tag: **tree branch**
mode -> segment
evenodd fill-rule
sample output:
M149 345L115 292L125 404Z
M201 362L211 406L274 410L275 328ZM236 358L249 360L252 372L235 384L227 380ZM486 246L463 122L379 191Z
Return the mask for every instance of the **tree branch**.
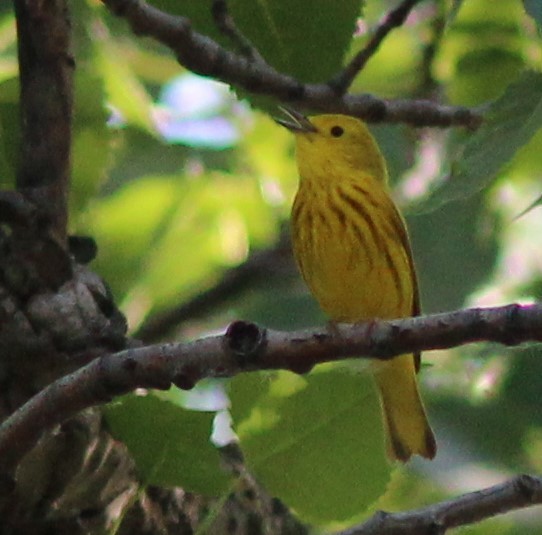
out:
M226 0L213 0L211 9L213 18L218 29L229 38L232 43L237 47L241 55L251 59L252 61L265 63L258 51L246 37L241 32L237 27L229 12Z
M542 478L528 475L520 475L506 482L417 510L401 513L392 513L378 512L370 519L362 525L339 532L335 535L443 535L448 529L473 523L517 509L542 503Z
M19 168L17 174L17 189L34 202L49 220L51 230L62 245L66 240L68 191L71 168L71 132L73 93L73 73L75 64L71 51L71 24L66 0L51 0L43 2L16 0L14 4L17 21L18 47L20 74L20 99L22 134Z
M398 6L387 13L364 48L354 56L348 65L334 78L330 81L330 85L341 95L345 93L351 85L358 74L364 67L368 61L377 51L381 44L387 36L393 29L401 26L414 6L422 0L403 0Z
M317 364L362 355L366 358L390 359L397 355L420 350L441 349L478 341L493 341L508 345L516 345L528 341L542 341L542 304L525 306L515 305L493 308L475 309L390 321L378 321L349 325L337 325L328 330L316 329L288 333L263 329L254 324L239 321L231 324L225 334L199 339L191 342L159 345L130 349L98 358L79 370L54 382L31 399L0 425L0 474L12 471L21 459L35 444L44 431L74 415L82 409L110 401L113 397L127 393L138 387L161 389L168 389L172 383L183 389L190 389L200 380L207 377L230 377L245 371L285 369L304 374Z
M253 61L225 49L208 37L194 31L188 19L171 15L149 5L142 0L101 0L113 13L126 19L135 33L152 37L172 50L181 64L195 73L217 79L255 94L270 95L293 106L329 113L342 113L359 117L369 122L404 122L416 126L432 126L439 127L462 126L474 129L482 123L482 115L476 111L461 107L439 105L427 100L384 100L368 94L340 95L330 84L303 84L292 77L279 72L263 61Z

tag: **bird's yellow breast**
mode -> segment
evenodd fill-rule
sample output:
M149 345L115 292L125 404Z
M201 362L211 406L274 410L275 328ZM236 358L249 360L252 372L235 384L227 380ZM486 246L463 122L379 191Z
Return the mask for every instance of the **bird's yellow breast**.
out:
M370 176L361 176L352 183L342 181L323 188L321 181L316 188L313 183L302 180L294 204L292 215L292 233L295 256L306 283L324 311L334 320L352 322L375 318L389 319L410 315L413 309L414 287L409 255L400 236L406 236L402 220L383 185L372 180Z

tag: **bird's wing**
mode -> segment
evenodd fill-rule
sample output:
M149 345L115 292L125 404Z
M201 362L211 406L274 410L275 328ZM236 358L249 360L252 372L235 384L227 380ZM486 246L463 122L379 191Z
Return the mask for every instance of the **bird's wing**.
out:
M390 198L393 210L390 210L391 217L391 221L402 246L406 252L410 269L410 273L412 278L413 298L411 316L419 316L421 313L421 307L418 281L409 237L405 221L395 204ZM417 373L419 371L421 364L421 358L420 351L414 354L415 368Z

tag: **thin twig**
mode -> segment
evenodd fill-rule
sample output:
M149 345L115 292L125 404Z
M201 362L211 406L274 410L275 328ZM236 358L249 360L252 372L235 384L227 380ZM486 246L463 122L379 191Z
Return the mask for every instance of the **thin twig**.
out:
M357 75L364 67L368 61L377 51L383 41L392 30L403 25L408 15L414 6L422 0L404 0L397 7L386 14L374 32L374 34L365 46L336 77L334 77L328 84L340 95L345 94Z
M234 46L236 46L240 54L256 62L265 62L257 50L248 39L242 33L238 28L230 14L226 0L213 0L211 10L214 21L217 27L224 35L228 37Z
M441 349L479 341L493 341L508 345L516 345L528 341L542 342L542 304L525 306L515 305L484 309L471 309L429 316L390 321L377 321L354 325L337 325L330 329L315 329L287 333L263 329L254 324L238 321L230 325L225 334L200 339L190 342L133 348L98 358L79 370L52 383L6 419L0 427L0 476L14 470L21 459L36 443L42 433L52 426L60 423L85 408L100 404L138 388L168 389L172 383L183 389L190 389L201 379L211 377L230 377L243 372L257 370L287 369L299 373L305 373L317 364L348 358L376 358L386 360L398 355L422 350Z
M435 0L431 7L434 11L432 20L430 26L431 35L429 40L425 44L423 48L420 69L421 72L419 85L416 93L420 96L428 98L435 95L438 89L438 84L433 75L433 71L434 61L439 51L446 26L445 11L444 0Z
M71 130L73 99L73 73L75 65L71 52L71 24L66 0L52 0L45 2L14 1L17 23L20 75L20 101L22 133L19 164L16 179L17 190L25 194L48 217L51 231L62 244L66 241L68 191L71 168Z
M462 107L444 106L425 100L384 100L368 94L350 95L340 95L328 84L303 84L292 77L279 72L265 62L251 62L244 57L226 50L210 38L194 31L188 19L170 15L140 0L102 0L112 12L125 18L135 33L152 37L172 50L181 64L195 73L217 79L255 94L268 95L298 108L327 113L340 113L357 116L369 122L404 122L416 126L432 126L439 127L462 126L472 129L478 128L482 121L482 116L477 111Z
M465 525L469 525L500 514L542 503L542 478L528 475L521 475L502 483L488 488L473 492L424 508L407 512L395 513L378 512L371 519L359 526L336 533L336 535L425 535L434 534L443 535L448 529Z

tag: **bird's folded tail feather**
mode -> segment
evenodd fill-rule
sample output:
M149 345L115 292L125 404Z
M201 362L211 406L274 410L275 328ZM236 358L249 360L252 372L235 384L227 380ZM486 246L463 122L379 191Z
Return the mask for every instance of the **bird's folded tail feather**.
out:
M378 363L375 367L375 378L380 393L382 409L387 433L387 444L388 454L391 459L406 462L414 453L431 460L436 455L436 443L434 435L428 421L418 389L414 364L413 355L403 355L385 363Z

